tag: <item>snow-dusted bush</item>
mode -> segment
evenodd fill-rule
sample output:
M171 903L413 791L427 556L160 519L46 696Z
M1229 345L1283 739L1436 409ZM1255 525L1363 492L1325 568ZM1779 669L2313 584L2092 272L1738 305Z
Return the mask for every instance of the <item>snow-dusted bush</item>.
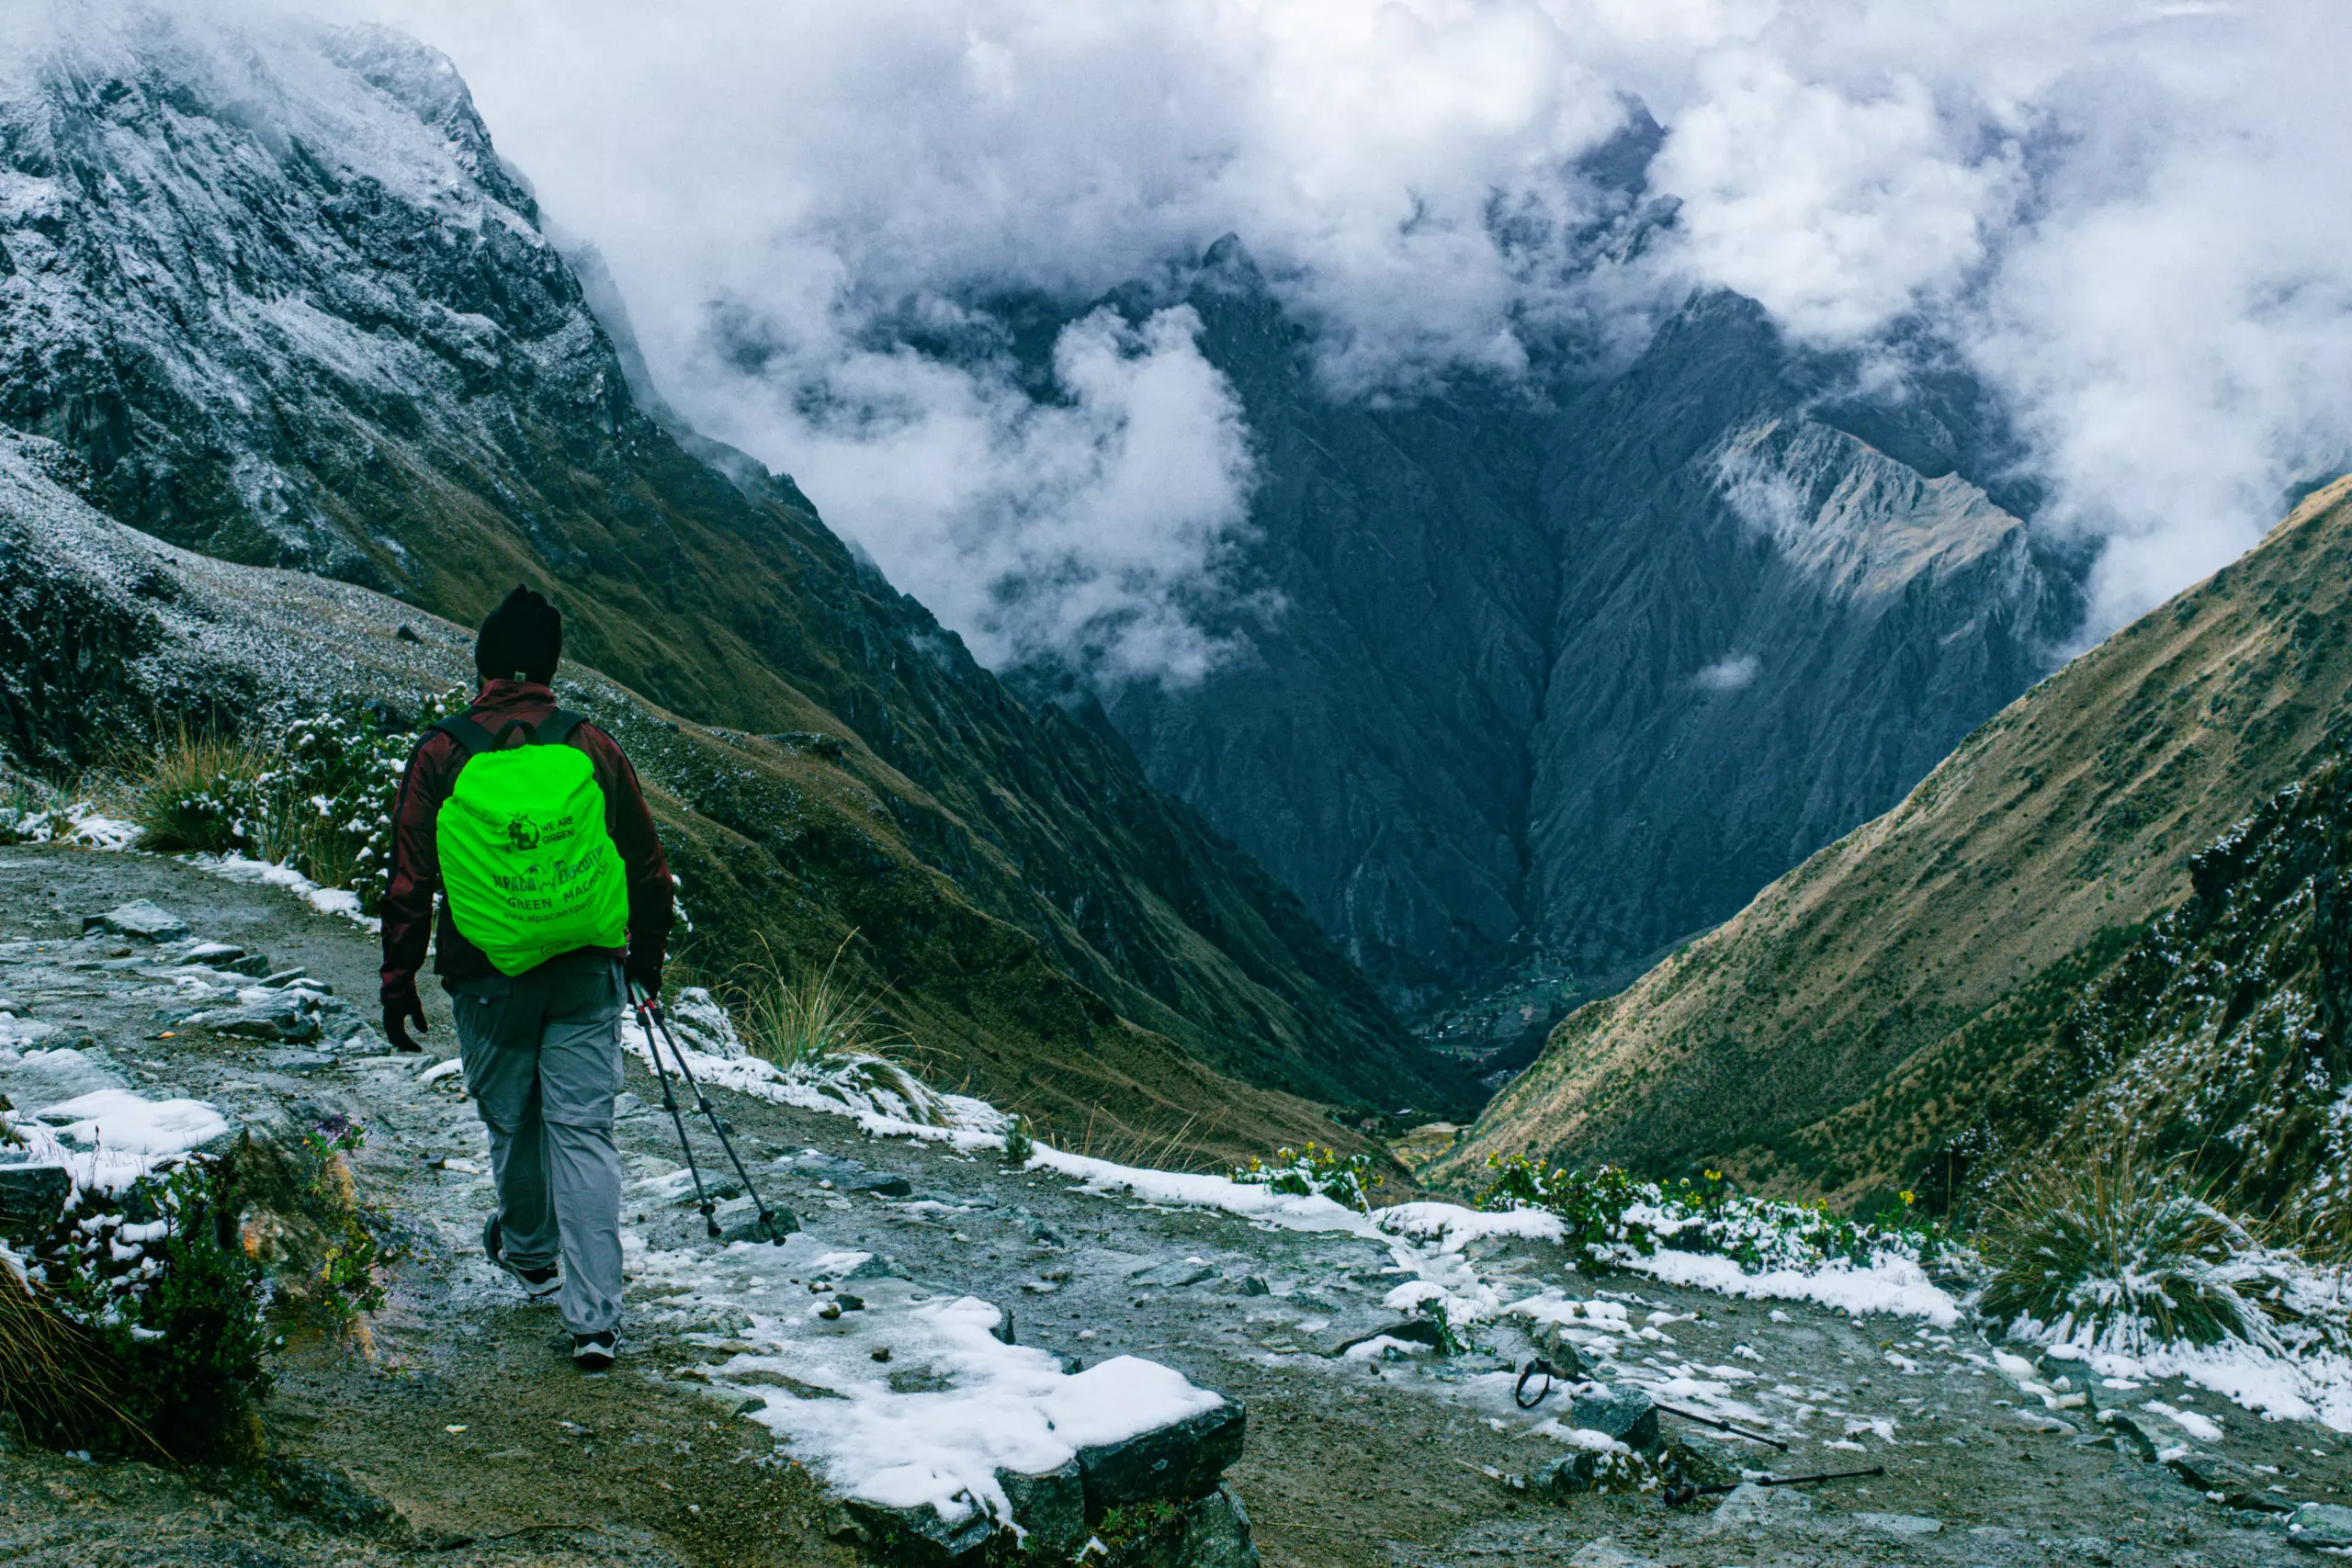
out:
M1369 1213L1372 1192L1384 1183L1368 1154L1349 1155L1309 1140L1303 1152L1281 1147L1271 1162L1253 1156L1247 1164L1232 1170L1231 1179L1238 1183L1266 1186L1287 1196L1326 1196L1363 1213Z
M1825 1207L1741 1195L1715 1170L1669 1185L1637 1179L1621 1168L1602 1164L1589 1171L1553 1167L1526 1156L1488 1156L1494 1176L1477 1205L1489 1213L1538 1208L1562 1219L1566 1245L1600 1263L1654 1255L1662 1245L1679 1251L1724 1256L1747 1271L1815 1268L1836 1259L1863 1268L1883 1253L1929 1263L1947 1247L1945 1236L1914 1213L1909 1192L1872 1221L1834 1216Z

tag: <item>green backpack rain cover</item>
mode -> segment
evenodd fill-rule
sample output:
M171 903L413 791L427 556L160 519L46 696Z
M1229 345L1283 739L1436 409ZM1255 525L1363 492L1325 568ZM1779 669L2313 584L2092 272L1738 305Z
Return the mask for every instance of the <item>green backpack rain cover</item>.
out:
M621 949L627 942L628 904L624 866L606 826L605 797L587 753L564 742L582 716L558 711L536 729L516 720L493 739L479 722L462 716L439 724L469 753L436 818L435 835L442 883L454 925L501 973L513 976L562 953L584 947ZM509 748L503 742L517 730L526 743Z

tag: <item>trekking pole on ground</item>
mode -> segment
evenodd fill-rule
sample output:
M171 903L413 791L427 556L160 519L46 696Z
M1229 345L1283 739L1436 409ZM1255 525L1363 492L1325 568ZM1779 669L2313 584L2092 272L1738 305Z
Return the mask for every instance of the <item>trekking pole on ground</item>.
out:
M772 1245L783 1246L788 1231L778 1229L776 1212L761 1198L735 1148L727 1125L709 1102L688 1068L684 1053L663 1021L658 1005L636 982L630 982L630 989L636 995L641 1019L649 1020L667 1043L681 1078L692 1094L695 1103L709 1122L747 1195L752 1199L761 1224ZM721 1234L706 1209L706 1216L712 1236Z
M1668 1506L1679 1506L1686 1505L1699 1496L1731 1493L1740 1484L1752 1484L1762 1487L1803 1484L1833 1480L1883 1475L1886 1472L1883 1464L1866 1469L1790 1477L1766 1476L1754 1482L1701 1486L1679 1484L1667 1488L1662 1497Z
M673 1094L669 1077L650 1019L649 1010L639 999L636 1004L639 1019L647 1039L650 1057L662 1088L664 1108L671 1115L694 1186L697 1207L706 1221L707 1235L714 1239L722 1234L715 1219L715 1204L704 1190L681 1111ZM629 987L633 997L641 998L642 992L631 982Z
M1750 1430L1701 1413L1654 1402L1656 1408L1663 1413L1704 1425L1736 1436L1767 1444L1784 1453L1791 1450L1788 1443L1766 1434Z

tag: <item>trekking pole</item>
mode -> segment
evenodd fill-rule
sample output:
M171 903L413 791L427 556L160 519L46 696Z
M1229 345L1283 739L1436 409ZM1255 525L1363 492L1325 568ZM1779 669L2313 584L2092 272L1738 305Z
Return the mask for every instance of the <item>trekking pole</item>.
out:
M637 1004L638 1015L648 1043L649 1055L662 1088L664 1108L671 1115L694 1186L697 1207L706 1221L707 1235L714 1239L722 1234L715 1219L715 1204L704 1190L681 1112L673 1095L669 1076L662 1064L661 1051L650 1021L650 1013L640 999ZM629 990L641 997L632 981Z
M1761 1487L1804 1484L1832 1480L1883 1475L1885 1472L1883 1464L1866 1469L1790 1477L1766 1476L1754 1482L1701 1486L1679 1484L1667 1488L1663 1495L1664 1501L1670 1506L1681 1506L1702 1495L1729 1494L1741 1484L1752 1484Z
M638 994L641 1017L650 1018L668 1045L681 1078L691 1092L697 1106L709 1122L748 1196L753 1201L761 1224L772 1245L782 1246L789 1230L779 1230L776 1212L760 1197L733 1144L726 1122L718 1116L688 1068L684 1053L662 1018L658 1004L632 981L631 988ZM711 1235L720 1234L713 1223Z
M1788 1443L1766 1434L1750 1430L1701 1413L1654 1402L1655 1407L1662 1413L1702 1424L1736 1436L1767 1444L1784 1453L1791 1450Z

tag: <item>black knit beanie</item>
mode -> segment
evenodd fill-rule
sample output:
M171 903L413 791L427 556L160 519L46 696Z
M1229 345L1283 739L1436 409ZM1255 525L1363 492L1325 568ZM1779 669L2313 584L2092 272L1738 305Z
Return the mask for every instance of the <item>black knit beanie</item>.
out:
M562 647L562 616L543 596L520 584L482 623L476 648L477 671L483 680L520 679L543 684L550 683L560 659Z

